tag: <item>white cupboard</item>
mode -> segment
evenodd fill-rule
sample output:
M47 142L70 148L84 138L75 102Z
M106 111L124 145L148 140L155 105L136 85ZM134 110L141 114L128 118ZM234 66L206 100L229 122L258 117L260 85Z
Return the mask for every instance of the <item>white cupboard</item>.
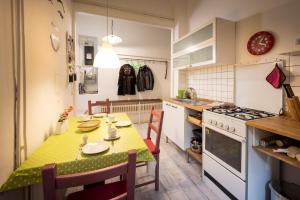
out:
M177 68L198 67L203 65L214 64L231 64L235 63L235 24L234 22L218 18L216 18L208 23L201 26L199 28L183 37L173 43L172 48L172 56L173 68Z
M181 106L171 103L164 101L163 104L164 115L163 132L170 140L183 150L185 150L190 146L190 142L192 135L192 127L186 120L187 114L187 110L182 106Z

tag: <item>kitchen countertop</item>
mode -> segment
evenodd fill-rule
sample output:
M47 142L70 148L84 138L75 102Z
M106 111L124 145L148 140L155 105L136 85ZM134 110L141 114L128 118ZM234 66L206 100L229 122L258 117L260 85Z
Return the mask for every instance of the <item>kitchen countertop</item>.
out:
M277 116L273 117L265 118L254 120L248 121L246 124L251 127L255 127L255 128L263 130L287 137L300 141L300 122L292 120L284 116Z
M206 105L194 105L189 103L181 102L175 100L171 98L164 98L161 100L165 101L181 106L188 108L193 110L200 111L200 112L204 110L202 109L207 109L215 106L217 105L210 105L208 104L215 103L216 101L205 99L200 99L199 97L198 101L203 101L209 103Z

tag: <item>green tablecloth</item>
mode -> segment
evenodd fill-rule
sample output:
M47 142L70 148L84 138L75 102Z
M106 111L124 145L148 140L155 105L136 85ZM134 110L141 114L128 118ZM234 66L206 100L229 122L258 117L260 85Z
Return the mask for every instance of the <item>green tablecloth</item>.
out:
M39 183L42 181L41 176L41 169L45 164L56 163L58 172L59 175L76 173L79 172L83 172L108 167L123 162L127 161L127 151L131 149L137 149L137 161L152 161L154 159L135 127L133 126L118 129L121 138L119 140L115 140L114 145L114 153L112 152L112 148L105 152L94 155L85 155L81 154L81 159L76 160L79 150L79 146L82 142L82 135L88 135L88 142L92 142L102 140L107 130L106 118L101 118L101 124L99 128L91 132L86 133L82 133L77 130L78 121L75 117L68 118L69 128L67 132L63 134L50 136L38 149L31 154L27 160L22 163L20 167L13 172L5 183L0 187L0 192ZM117 120L129 120L128 116L124 113L115 113ZM107 141L110 146L111 142Z

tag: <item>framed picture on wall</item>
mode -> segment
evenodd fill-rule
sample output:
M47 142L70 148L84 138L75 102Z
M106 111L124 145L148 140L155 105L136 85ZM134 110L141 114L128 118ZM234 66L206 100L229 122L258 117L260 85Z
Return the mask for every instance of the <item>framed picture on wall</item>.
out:
M84 64L87 65L93 65L94 55L94 46L84 46Z

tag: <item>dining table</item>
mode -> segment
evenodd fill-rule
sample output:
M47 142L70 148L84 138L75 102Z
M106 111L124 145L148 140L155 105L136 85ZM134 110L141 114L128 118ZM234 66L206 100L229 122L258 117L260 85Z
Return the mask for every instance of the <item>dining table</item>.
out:
M57 167L57 175L63 175L91 171L108 167L127 161L128 155L128 150L135 149L137 152L137 162L154 161L154 158L148 149L137 129L133 124L129 126L119 128L112 124L112 127L117 129L117 132L120 136L120 138L113 141L107 141L103 139L107 136L108 128L107 117L95 118L101 121L100 126L95 130L88 132L81 132L78 128L79 122L77 116L70 116L67 120L68 126L68 130L61 134L55 135L51 135L14 171L12 173L4 184L0 187L0 192L41 183L42 179L41 173L42 169L46 164L55 163ZM105 142L109 145L109 149L103 152L91 155L87 155L82 152L80 147L83 142L83 135L86 138L88 143L95 142ZM130 121L129 116L125 113L113 113L117 121Z

